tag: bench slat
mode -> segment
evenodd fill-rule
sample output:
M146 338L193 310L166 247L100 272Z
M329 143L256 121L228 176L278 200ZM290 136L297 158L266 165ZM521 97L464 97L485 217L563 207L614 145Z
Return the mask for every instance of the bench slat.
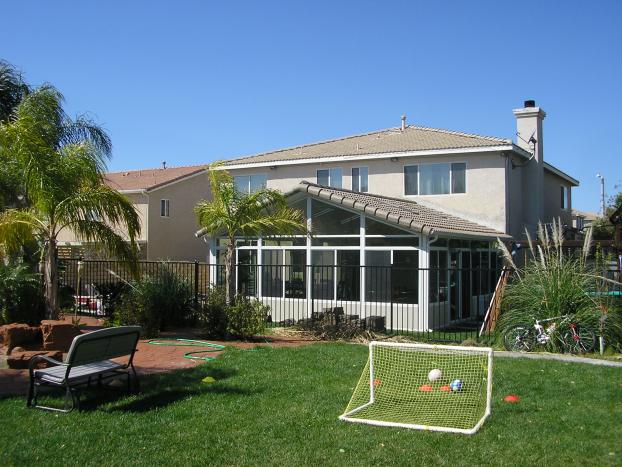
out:
M68 382L73 383L87 378L118 369L124 368L124 365L109 360L104 361L73 367L71 368ZM66 371L66 366L58 366L39 370L34 371L35 378L55 383L61 383L64 379Z

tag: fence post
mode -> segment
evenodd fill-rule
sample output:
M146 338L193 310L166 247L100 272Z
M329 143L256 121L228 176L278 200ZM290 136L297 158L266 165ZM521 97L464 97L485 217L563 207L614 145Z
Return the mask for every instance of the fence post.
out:
M199 264L198 260L194 260L194 303L195 309L198 305L199 282Z

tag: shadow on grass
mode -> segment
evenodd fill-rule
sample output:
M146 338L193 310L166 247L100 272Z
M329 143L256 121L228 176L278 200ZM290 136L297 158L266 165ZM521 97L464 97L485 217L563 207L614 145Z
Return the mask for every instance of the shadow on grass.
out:
M257 392L231 385L223 384L225 380L235 375L237 371L233 369L223 368L215 368L200 366L200 367L172 372L144 376L140 377L140 386L141 390L137 393L128 393L125 378L118 379L122 383L117 387L108 386L85 388L81 391L81 412L88 412L101 411L110 413L115 412L126 412L141 413L166 407L176 402L192 397L206 394L248 396ZM209 375L217 381L213 383L205 383L201 380ZM59 399L60 404L60 393L57 392Z

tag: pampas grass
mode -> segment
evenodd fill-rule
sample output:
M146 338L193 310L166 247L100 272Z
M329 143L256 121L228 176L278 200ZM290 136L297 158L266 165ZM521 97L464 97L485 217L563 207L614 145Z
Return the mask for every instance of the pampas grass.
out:
M526 234L531 257L522 269L517 268L505 245L499 247L508 264L516 273L506 288L502 303L502 313L498 324L502 330L512 325L524 323L533 323L535 319L544 319L569 314L577 322L594 329L596 333L604 336L609 345L620 347L622 336L622 315L619 304L621 299L613 300L608 292L615 289L619 290L619 284L603 276L605 262L602 257L594 260L588 260L592 246L592 230L588 229L581 252L563 253L563 228L560 220L555 220L550 229L539 223L537 231L538 244L534 243L528 232Z

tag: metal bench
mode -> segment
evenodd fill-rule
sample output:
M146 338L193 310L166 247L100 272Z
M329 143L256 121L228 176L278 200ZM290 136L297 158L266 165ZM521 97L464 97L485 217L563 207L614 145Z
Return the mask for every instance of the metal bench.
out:
M87 387L96 380L99 385L106 379L126 375L128 391L132 389L138 390L138 378L133 365L133 358L140 335L141 329L138 325L103 329L75 337L70 348L64 363L42 355L34 357L31 361L29 367L30 383L27 402L27 406L48 410L63 412L71 412L74 408L80 409L80 388ZM40 386L51 386L65 389L65 403L63 409L37 405L37 393ZM36 369L37 364L42 361L47 362L55 366L42 369ZM112 361L121 357L128 357L126 362Z

